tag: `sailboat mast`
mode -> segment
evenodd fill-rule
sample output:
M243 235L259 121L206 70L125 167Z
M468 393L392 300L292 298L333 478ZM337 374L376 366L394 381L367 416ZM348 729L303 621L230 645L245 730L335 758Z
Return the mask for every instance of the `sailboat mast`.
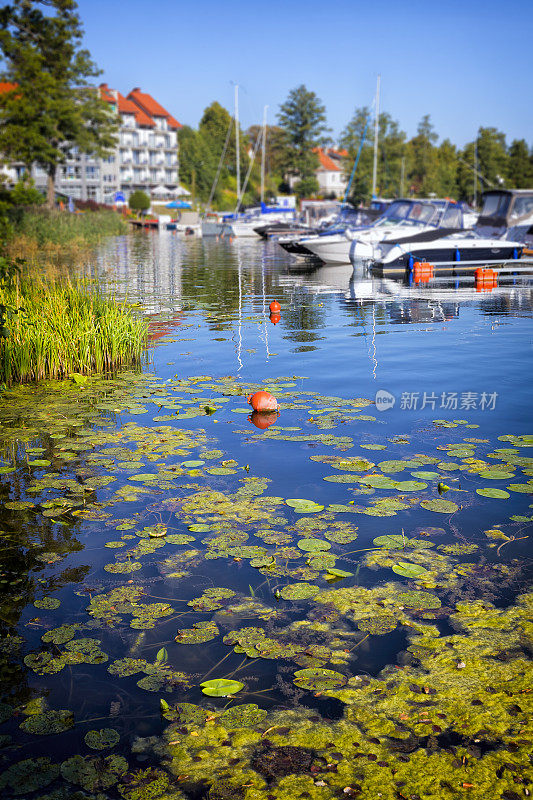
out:
M377 79L376 100L374 134L374 146L373 167L372 190L372 197L376 197L377 179L377 167L378 145L379 119L380 88L380 74L378 74Z
M234 114L235 124L236 157L236 173L237 203L239 203L241 190L240 173L240 157L239 126L238 92L238 85L235 84Z
M261 203L265 202L264 201L265 175L266 153L266 146L267 124L267 112L268 106L264 106L263 118L262 141L261 175Z

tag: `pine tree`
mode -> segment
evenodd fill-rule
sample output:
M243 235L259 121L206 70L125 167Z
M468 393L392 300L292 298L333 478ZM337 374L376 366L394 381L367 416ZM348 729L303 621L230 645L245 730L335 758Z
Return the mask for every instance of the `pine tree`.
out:
M0 97L0 149L7 158L21 161L29 167L36 162L48 175L48 205L53 208L55 199L55 175L58 166L66 160L69 151L74 144L83 152L105 155L114 145L118 121L88 81L100 73L87 50L81 48L82 31L75 0L14 0L13 4L0 9L0 42L5 66L1 78L13 84L14 88Z
M326 124L326 114L325 107L314 92L310 91L302 84L290 92L286 101L280 108L278 115L279 126L282 131L282 150L281 165L285 174L297 177L302 184L301 190L306 194L318 189L315 172L318 166L318 159L312 149L325 144L328 140L327 135L329 131Z

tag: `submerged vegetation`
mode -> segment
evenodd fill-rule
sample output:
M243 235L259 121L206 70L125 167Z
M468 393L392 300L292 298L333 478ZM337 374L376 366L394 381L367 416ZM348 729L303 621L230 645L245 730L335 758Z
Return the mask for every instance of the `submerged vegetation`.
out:
M429 435L418 439L364 435L358 445L346 423L375 423L366 398L324 397L302 386L303 378L287 376L268 381L285 417L292 411L308 420L305 435L300 424L276 426L261 434L267 446L318 446L305 460L314 477L314 497L296 498L267 494L272 478L257 474L221 448L214 424L248 412L243 396L257 387L231 377L158 378L129 372L111 379L89 378L82 388L69 381L55 389L19 387L6 392L0 432L5 508L3 543L9 558L0 577L5 590L0 608L0 669L5 681L0 713L6 768L0 776L0 789L35 800L72 797L179 800L273 800L359 798L450 800L467 795L475 800L518 800L533 791L530 760L532 597L523 590L524 564L516 555L531 518L533 458L522 454L533 446L532 435L502 434L497 441L473 435L468 420L435 420ZM68 684L87 674L99 689L94 711L69 700ZM58 738L48 757L29 758L16 747L46 736ZM18 582L13 574L18 559L40 578ZM472 524L474 512L493 519L486 531ZM233 427L234 434L253 444L258 435ZM65 740L76 732L80 749L74 753ZM118 427L115 414L129 414ZM377 464L365 456L378 451ZM510 517L503 510L513 497ZM342 437L330 432L342 424Z
M10 310L9 319L3 329L3 335L0 339L0 383L7 385L52 378L65 378L70 376L79 381L88 374L109 372L123 366L140 362L146 341L147 327L144 322L136 318L126 303L118 303L101 295L96 286L85 281L65 278L45 279L25 272L13 279L0 281L0 306Z

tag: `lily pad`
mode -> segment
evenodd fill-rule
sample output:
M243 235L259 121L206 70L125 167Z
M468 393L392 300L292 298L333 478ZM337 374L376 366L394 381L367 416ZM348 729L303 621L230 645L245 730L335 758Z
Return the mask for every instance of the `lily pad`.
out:
M238 681L225 679L213 679L200 684L203 694L214 697L226 697L235 694L244 688L244 684Z
M324 506L317 503L313 501L304 499L290 498L285 501L287 505L293 508L298 513L316 513L323 510Z
M106 729L92 730L87 732L84 738L86 745L91 748L97 750L102 750L114 747L120 741L120 736L118 732L111 728Z
M298 548L306 552L325 551L329 550L331 547L331 543L323 540L315 539L300 539L297 544Z
M387 549L394 549L403 548L407 541L400 535L396 535L393 534L389 535L384 535L374 538L373 543L378 546L383 547Z
M11 793L15 795L30 793L41 789L47 786L59 776L59 765L51 763L49 758L42 757L35 759L26 759L13 764L4 771L0 776L0 790L5 790L9 787Z
M46 596L38 600L34 601L34 606L39 609L48 610L54 610L60 607L61 603L59 599Z
M421 502L421 506L426 509L438 513L452 513L458 510L458 505L451 501L446 500L442 499L429 499Z
M319 668L313 668L299 670L294 673L296 686L314 691L322 691L339 687L344 685L347 681L346 677L341 673L332 670Z
M430 574L425 568L417 564L406 562L400 562L392 567L392 568L395 573L408 578L416 578Z
M318 586L306 583L297 583L285 587L281 590L280 594L283 599L290 600L309 599L314 597L320 590Z
M480 495L484 497L499 499L506 499L510 497L509 492L500 489L492 488L483 488L481 489L476 489L476 492Z
M43 735L57 734L66 731L74 726L74 718L72 712L68 710L60 710L56 711L50 710L41 714L31 715L21 723L20 728L28 734Z

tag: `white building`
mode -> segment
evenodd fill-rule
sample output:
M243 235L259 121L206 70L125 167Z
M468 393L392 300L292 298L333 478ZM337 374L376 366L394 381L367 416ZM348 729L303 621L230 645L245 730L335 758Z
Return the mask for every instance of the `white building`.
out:
M347 151L342 150L315 148L313 152L318 156L319 164L315 174L320 188L320 193L326 196L333 195L336 197L343 197L347 186L347 181L344 170L344 160L348 155Z
M113 204L117 192L122 192L127 199L133 191L140 189L149 194L158 186L158 197L162 196L161 187L166 187L169 198L179 187L177 131L182 125L150 95L135 87L126 98L118 91L101 84L98 90L102 99L109 104L111 112L119 115L120 125L115 149L108 157L102 158L80 152L76 146L72 148L65 163L59 166L56 175L56 191L74 199L91 200L101 203ZM46 193L47 179L46 172L35 165L31 168L36 187ZM15 183L24 173L24 167L20 165L7 165L2 171Z

